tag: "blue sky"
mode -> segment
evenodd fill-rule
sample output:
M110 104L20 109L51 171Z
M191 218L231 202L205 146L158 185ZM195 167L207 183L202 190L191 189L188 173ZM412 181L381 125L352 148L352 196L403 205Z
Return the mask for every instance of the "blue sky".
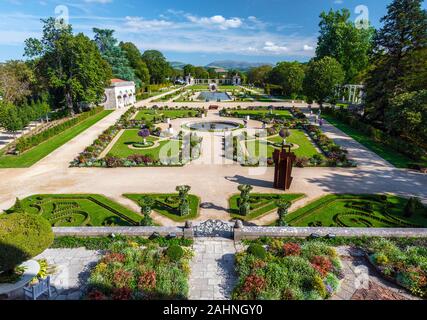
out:
M386 7L392 0L228 0L155 0L72 0L68 1L48 0L0 0L0 61L22 58L24 40L29 37L39 37L41 32L40 19L60 14L68 11L69 21L76 32L82 32L92 37L92 27L116 29L116 36L121 40L134 42L141 50L154 49L161 50L170 61L180 61L197 65L204 65L215 60L229 59L256 62L273 62L291 60L308 61L314 54L318 30L319 15L322 10L337 9L346 7L351 10L354 20L360 15L354 11L362 4L368 11L369 21L378 28L380 19L386 12Z

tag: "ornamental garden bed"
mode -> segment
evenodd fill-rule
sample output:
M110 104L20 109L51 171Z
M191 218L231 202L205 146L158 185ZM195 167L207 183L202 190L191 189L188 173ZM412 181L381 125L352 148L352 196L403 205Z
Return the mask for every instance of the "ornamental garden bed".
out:
M427 298L427 247L415 246L411 245L399 247L392 242L385 239L376 239L369 247L369 254L367 258L376 269L388 280L394 282L408 290L413 294L422 298Z
M270 125L266 130L267 134L267 139L257 137L253 138L248 138L248 134L244 132L233 137L233 150L225 154L229 155L233 154L233 160L238 162L243 166L274 165L272 155L275 149L281 149L281 145L283 140L278 134L283 130L291 135L287 138L287 142L293 146L292 151L296 154L297 159L294 165L297 167L354 167L358 165L353 161L348 159L347 155L347 151L336 144L330 139L316 126L311 126L305 115L299 109L293 108L277 107L273 108L263 107L250 107L247 109L223 109L220 114L226 117L244 117L249 116L253 119L258 120ZM267 149L266 155L260 157L260 146L265 146ZM244 143L245 149L240 145Z
M233 293L233 300L322 300L330 297L340 289L340 281L344 278L341 262L335 249L321 242L308 241L301 244L279 240L272 240L272 245L265 247L255 242L251 243L246 251L236 255L236 268L238 275L238 283Z
M152 109L140 109L136 115L135 120L145 121L150 122L162 122L169 118L171 119L184 118L188 118L201 117L205 110L201 109L185 108L175 109L157 108Z
M200 198L197 196L189 194L188 199L190 209L190 213L188 215L180 216L179 208L180 202L179 193L173 194L124 194L124 196L137 203L141 206L141 202L145 197L149 197L155 200L152 210L174 221L179 222L183 222L197 218L199 216L200 206Z
M88 290L86 298L90 300L182 300L188 298L189 286L190 262L194 252L189 248L173 245L166 248L162 248L152 243L146 247L140 247L138 243L117 241L113 244L92 271L88 282Z
M71 167L101 167L105 168L126 167L176 166L182 166L190 161L198 158L200 154L202 139L193 133L186 135L179 133L176 137L164 138L160 138L161 134L161 129L153 125L164 120L164 118L152 118L152 122L147 120L138 119L130 119L138 112L136 108L130 108L116 123L105 131L88 147L71 162ZM174 110L162 110L165 111L179 113L183 116L197 112L187 108ZM148 132L149 136L145 136L145 146L139 132L144 131ZM112 147L111 145L119 133L122 134ZM103 155L104 151L111 146L111 149L104 157ZM140 112L154 112L154 109L139 111Z
M19 212L25 212L30 214L39 215L48 220L52 226L59 227L78 227L125 226L136 226L140 223L142 216L101 195L83 194L75 194L71 195L35 195L17 202L14 207L7 211L8 213Z
M350 227L373 228L414 228L427 226L427 208L421 204L414 209L412 213L407 213L408 199L389 195L359 195L344 194L340 195L329 195L311 203L306 206L287 215L286 220L289 225L295 227Z
M246 221L250 221L263 216L274 211L278 209L276 202L280 200L288 201L292 203L305 197L305 194L287 194L283 195L277 194L251 194L249 199L250 207L250 213L245 216L239 215L239 209L240 195L236 195L232 196L229 200L229 211L232 217Z

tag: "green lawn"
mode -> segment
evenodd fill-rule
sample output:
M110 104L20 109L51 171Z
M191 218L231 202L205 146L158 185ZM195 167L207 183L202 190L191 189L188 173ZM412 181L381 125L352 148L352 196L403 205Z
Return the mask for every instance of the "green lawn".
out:
M306 157L310 158L315 155L319 155L319 153L309 138L305 135L303 131L295 129L291 129L293 130L288 130L291 132L291 136L287 138L287 142L295 144L299 146L299 148L291 150L299 157ZM264 140L258 140L248 141L246 144L247 149L251 158L258 158L260 155L260 146L262 146L261 151L265 150L265 145L267 145L267 157L271 158L275 149L280 149L283 139L277 135L272 137L268 138L268 142ZM273 145L277 143L277 146Z
M179 118L196 117L198 113L196 110L160 110L151 109L147 110L143 110L139 111L135 119L138 120L153 121L154 118L160 119L161 118L170 118L172 119Z
M179 216L178 206L179 202L178 194L124 194L124 196L135 202L139 204L141 199L148 196L155 199L155 204L152 209L156 212L174 221L179 222L183 222L197 218L199 214L200 198L194 195L189 195L188 198L189 200L191 213L186 216Z
M329 195L318 200L288 215L286 219L291 226L298 227L305 227L309 226L322 227L360 227L364 228L369 227L381 227L385 228L390 227L427 227L427 208L419 209L414 216L409 218L405 217L403 213L407 200L403 198L394 196L386 196L387 200L383 199L378 195L358 195L344 194L342 195Z
M22 200L22 206L25 212L32 214L40 214L48 220L53 226L60 227L89 226L99 227L100 226L127 226L138 225L142 217L136 213L101 195L85 194L73 194L61 195L35 195Z
M179 157L179 152L182 147L182 142L177 140L167 140L161 141L159 146L154 148L142 149L132 149L128 147L136 143L142 143L142 138L138 136L139 130L135 129L126 129L122 135L108 154L120 158L126 158L131 155L136 155L134 154L151 156L155 160L159 160L160 154L160 150L164 147L168 149L167 156L171 158ZM151 136L147 138L147 141L157 142L159 139L156 137Z
M407 168L411 164L417 162L399 153L387 146L375 141L371 138L360 131L351 127L344 123L329 115L322 115L328 122L336 127L378 155L389 162L396 167L401 168ZM424 158L420 165L423 167L427 167L427 158Z
M70 128L29 150L18 156L0 154L0 168L26 168L30 167L48 155L52 152L80 134L114 111L103 111L95 115L84 120L78 124Z
M237 115L241 117L252 116L259 116L263 117L270 116L268 115L273 116L277 119L293 119L293 117L289 110L274 110L272 114L273 115L270 115L270 111L266 108L267 109L251 110L243 110L245 109L239 110L229 110L229 112L233 115Z
M249 215L245 216L241 216L239 213L239 207L238 202L240 198L240 195L236 195L232 196L229 200L229 210L232 217L246 221L250 221L263 216L277 209L276 202L277 200L282 199L287 201L294 202L304 197L304 194L282 194L284 195L276 194L251 194L250 198L251 206L251 211Z

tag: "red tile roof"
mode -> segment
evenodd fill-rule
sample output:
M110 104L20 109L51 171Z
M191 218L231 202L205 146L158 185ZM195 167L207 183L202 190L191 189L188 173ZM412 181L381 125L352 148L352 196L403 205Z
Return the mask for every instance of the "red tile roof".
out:
M111 83L114 83L127 82L127 81L120 79L111 79Z

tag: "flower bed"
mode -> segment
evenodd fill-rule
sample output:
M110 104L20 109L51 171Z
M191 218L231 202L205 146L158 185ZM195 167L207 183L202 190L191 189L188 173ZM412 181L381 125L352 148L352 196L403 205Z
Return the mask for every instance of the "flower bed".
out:
M301 245L297 243L272 240L272 244L266 248L255 242L250 245L246 252L238 253L236 257L237 271L239 275L239 280L233 294L233 300L322 300L330 297L340 288L340 282L343 278L341 262L335 249L323 243L315 241L306 242Z
M427 248L418 246L409 246L402 249L398 247L390 241L383 239L379 239L374 241L369 247L370 251L369 259L371 262L380 272L384 276L389 280L393 281L410 291L413 294L423 298L427 298Z
M190 269L189 263L192 257L192 253L191 249L182 247L177 245L172 245L167 248L162 248L155 244L149 244L146 248L140 247L138 243L118 241L114 243L106 254L92 271L89 281L89 287L87 295L87 299L92 300L157 300L161 299L176 300L187 298L189 289L188 280Z
M185 158L182 151L175 157L165 160L155 159L153 156L145 154L144 155L136 153L125 157L120 157L108 154L104 158L100 159L102 152L106 149L121 130L146 128L150 131L152 136L160 136L161 128L154 128L154 123L142 120L130 119L140 110L133 107L124 113L117 123L106 130L94 141L92 145L88 147L73 160L70 165L72 167L101 167L105 168L128 167L166 166L183 166L189 161L196 159L200 156L201 145L202 139L197 137L191 136L188 145L183 145L183 149L190 150ZM153 122L157 123L163 121L162 117ZM186 108L185 110L192 110ZM180 139L183 138L181 134Z

